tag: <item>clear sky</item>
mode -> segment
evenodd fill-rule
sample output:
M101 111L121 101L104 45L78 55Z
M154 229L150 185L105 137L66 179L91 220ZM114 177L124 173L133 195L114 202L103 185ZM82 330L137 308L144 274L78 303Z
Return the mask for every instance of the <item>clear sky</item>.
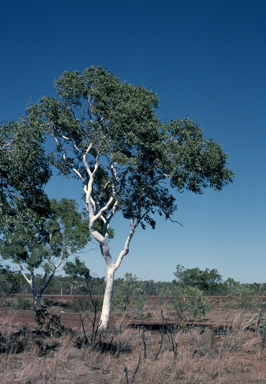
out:
M63 71L78 70L82 72L86 67L101 65L122 79L136 85L140 84L157 93L160 100L159 116L164 121L187 115L200 123L206 138L212 137L222 145L229 156L229 166L236 174L235 182L219 193L209 189L201 196L185 193L176 196L178 208L175 217L184 227L159 219L156 230L138 228L131 244L130 252L125 258L115 277L121 277L127 272L131 272L140 278L171 282L177 263L187 268L216 268L224 279L231 277L242 282L266 282L266 220L265 216L266 184L266 139L265 118L266 96L266 0L111 0L25 0L1 0L0 5L0 120L13 120L24 113L30 96L35 103L43 95L55 95L53 82ZM78 181L64 180L57 176L48 184L46 189L50 197L63 197L74 198L82 205L81 197L82 189ZM112 224L115 230L115 239L110 242L111 254L115 260L125 241L129 230L129 223L118 217ZM106 268L99 250L94 250L80 255L92 272L104 277ZM88 249L98 245L90 243Z

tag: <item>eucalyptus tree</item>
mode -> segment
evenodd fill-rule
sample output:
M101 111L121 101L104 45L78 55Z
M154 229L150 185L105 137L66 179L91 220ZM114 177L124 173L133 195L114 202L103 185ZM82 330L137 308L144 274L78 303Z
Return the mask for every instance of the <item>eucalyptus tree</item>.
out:
M85 194L86 208L89 214L89 226L92 237L98 242L107 267L107 280L101 316L100 332L107 329L109 320L115 272L129 251L129 246L136 229L139 225L144 229L147 224L155 228L155 213L171 220L176 209L175 198L171 190L179 192L186 189L200 195L207 186L219 190L234 180L234 174L227 166L227 156L220 145L212 139L206 140L198 123L186 117L162 123L154 111L158 108L158 99L156 95L142 86L135 86L125 82L101 67L89 67L81 75L78 71L64 72L54 84L60 98L45 96L36 104L29 107L27 111L27 118L31 126L36 126L52 136L55 141L54 164L64 176L72 175L82 182ZM115 262L112 257L107 239L110 222L119 211L129 223L129 233ZM102 230L97 230L95 225L100 219L103 223Z
M30 286L32 292L35 305L38 305L43 293L62 264L72 255L76 254L83 249L91 238L89 231L89 218L78 212L78 206L75 201L62 198L59 202L55 199L50 200L50 216L43 222L41 232L38 226L19 227L7 238L0 241L0 251L3 259L13 260L12 262L19 265L22 276ZM36 284L36 269L43 268L40 286L38 291Z

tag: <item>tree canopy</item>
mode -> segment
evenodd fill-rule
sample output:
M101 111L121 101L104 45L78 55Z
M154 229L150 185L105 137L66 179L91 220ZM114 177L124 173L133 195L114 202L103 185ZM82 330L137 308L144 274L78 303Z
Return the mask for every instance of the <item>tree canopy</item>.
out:
M48 181L51 175L50 166L50 158L46 156L43 144L44 138L43 133L36 127L30 124L26 117L21 116L18 121L9 123L3 121L0 126L0 233L7 235L8 231L12 231L21 225L25 225L25 221L34 225L41 225L42 221L49 216L49 201L47 196L42 189Z
M207 269L203 271L198 268L186 269L182 265L177 265L176 270L177 271L173 273L176 277L178 282L186 286L190 286L199 288L200 290L207 291L213 291L219 287L222 283L222 277L215 268L211 270Z
M0 296L2 292L7 296L18 292L20 287L15 275L8 265L2 266L4 265L0 264Z
M50 200L50 216L43 223L41 232L37 227L30 227L19 228L6 238L0 240L0 252L4 260L10 260L19 265L22 273L25 279L31 287L35 303L38 303L44 290L48 286L56 271L70 256L75 254L83 249L91 238L89 231L89 219L85 217L82 213L78 212L78 206L74 199L70 200L63 198L59 202L55 199ZM43 268L44 274L41 280L41 284L39 292L37 292L35 282L35 270L38 268ZM30 278L28 278L25 269L30 272Z
M90 269L86 267L85 262L81 262L78 256L76 258L75 256L74 262L70 261L67 261L64 266L63 268L66 274L71 276L73 278L71 279L76 279L79 277L83 277L84 279L88 279L91 277L90 273Z
M120 210L125 218L134 218L145 228L145 222L155 228L155 221L152 216L156 211L168 218L173 214L176 208L175 199L163 182L170 178L170 185L178 191L186 189L196 193L202 193L204 188L209 187L219 190L224 186L233 181L234 173L226 167L227 157L221 146L212 139L207 140L203 137L202 130L196 122L187 118L173 120L168 123L162 123L155 113L159 100L155 94L141 86L134 86L125 82L120 82L118 78L101 67L90 67L81 74L77 71L64 72L55 83L55 87L62 101L49 96L41 98L40 103L31 106L28 110L29 123L41 127L56 139L56 150L54 154L54 163L64 175L72 174L84 182L88 209L92 202L92 209L103 217L113 216L112 212ZM105 207L101 213L101 207Z

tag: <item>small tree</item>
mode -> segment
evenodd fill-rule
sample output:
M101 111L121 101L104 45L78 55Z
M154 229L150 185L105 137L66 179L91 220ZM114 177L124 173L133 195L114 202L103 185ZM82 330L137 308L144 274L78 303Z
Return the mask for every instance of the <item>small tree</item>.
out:
M186 286L196 287L201 290L211 292L209 291L214 291L218 289L222 286L222 277L215 268L211 270L207 269L203 271L198 268L186 269L182 265L177 265L176 270L174 273L177 279L177 282L182 284Z
M74 200L69 200L64 198L59 202L55 199L50 200L51 213L49 218L44 221L41 232L38 227L24 228L13 231L6 240L1 242L1 254L4 259L10 259L15 263L19 264L21 273L26 281L30 286L33 296L35 305L38 305L44 291L48 286L59 267L67 260L69 256L78 252L84 248L90 239L89 228L89 219L84 217L77 211L78 206ZM41 267L44 269L44 274L41 279L39 291L37 293L35 270ZM30 276L24 270L29 270Z
M245 284L240 284L240 282L236 281L232 278L228 278L224 283L224 287L226 291L227 296L233 301L236 308L244 308L248 306L258 306L258 298L254 298L255 293L255 289L254 285Z
M116 280L115 285L113 301L113 304L117 307L123 312L125 312L129 304L133 302L141 301L141 295L144 285L135 275L133 277L132 273L126 273L124 277Z
M50 208L49 199L42 189L48 181L51 175L50 168L50 158L46 156L43 145L44 139L42 132L36 127L30 126L27 119L22 116L17 121L9 123L3 121L0 125L0 236L0 253L4 252L3 247L8 248L12 248L12 240L16 233L25 231L25 228L32 229L37 227L41 234L44 221L50 216ZM7 293L13 293L19 289L19 282L14 273L7 267L0 267L0 282L1 288Z
M162 123L155 113L158 103L158 98L154 93L141 86L134 86L125 82L120 82L118 78L101 67L89 67L80 75L78 71L66 72L54 83L61 100L48 96L42 98L38 104L32 105L27 109L27 118L31 127L37 127L54 137L56 144L54 155L54 165L66 176L71 174L83 183L86 205L90 220L90 232L99 245L107 267L107 279L101 318L101 331L106 330L109 322L115 272L129 251L129 246L136 229L140 225L144 230L147 223L154 229L156 224L154 216L156 213L171 220L176 208L174 196L168 191L170 187L179 192L185 189L201 194L204 188L210 187L219 190L233 181L234 173L226 167L227 157L221 146L212 139L206 141L198 124L186 117L181 120L177 119L167 123ZM129 221L129 233L116 262L112 259L107 238L111 219L119 212ZM95 224L100 219L103 223L102 230L97 230Z
M203 292L199 288L191 286L175 286L172 293L172 296L174 307L180 320L184 320L184 319L188 320L187 317L197 319L201 319L201 317L210 311L210 302L208 298L203 296Z
M93 295L97 296L102 295L104 290L105 284L104 277L101 278L97 277L92 277L90 274L90 269L86 267L85 262L80 262L79 257L75 257L74 262L70 261L66 262L63 268L66 274L70 276L72 283L79 284L79 292L82 292L84 294L89 294L91 298Z

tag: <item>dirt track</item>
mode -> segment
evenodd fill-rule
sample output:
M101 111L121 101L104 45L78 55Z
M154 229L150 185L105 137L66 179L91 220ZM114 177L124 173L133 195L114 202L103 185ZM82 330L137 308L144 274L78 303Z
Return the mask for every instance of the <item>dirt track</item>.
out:
M18 324L26 325L27 324L31 326L37 326L35 319L35 314L26 313L8 313L6 317L5 322L13 325ZM195 324L203 326L209 326L213 328L223 328L225 324L228 326L230 325L230 320L225 322L221 322L221 316L214 313L209 313L208 318L204 319L200 322L193 322L187 324ZM62 314L61 317L61 322L65 327L69 327L74 329L79 328L81 324L79 316L66 316ZM162 321L148 320L144 319L143 323L145 327L155 331L155 330L159 330L162 325ZM125 319L125 323L130 326L137 326L142 324L142 320L136 319ZM109 325L111 328L117 319L111 317ZM172 323L170 320L169 322L170 326ZM0 319L2 316L0 313ZM98 324L99 319L97 319Z
M230 315L227 308L216 308L216 303L228 301L228 298L223 296L217 297L209 297L212 305L212 310L201 321L187 323L187 325L196 325L204 327L210 327L217 331L229 326L232 322L234 318L234 310ZM9 309L4 323L15 325L18 324L24 325L28 324L29 326L36 327L35 315L33 311L28 311ZM78 314L61 307L51 307L51 312L61 316L61 322L63 326L75 329L79 328L81 325L80 319ZM152 318L146 319L144 318L143 323L146 329L159 332L162 325L161 317L157 315ZM73 300L74 296L66 295L44 295L42 299L49 298L64 302L69 300ZM124 318L126 319L122 322L130 327L137 327L142 324L142 320L131 318ZM110 317L109 328L112 329L117 322L122 320ZM159 299L156 297L150 297L148 300L148 304L156 303ZM171 325L175 323L172 318L167 321ZM0 312L0 322L2 317ZM99 321L98 317L96 325Z

